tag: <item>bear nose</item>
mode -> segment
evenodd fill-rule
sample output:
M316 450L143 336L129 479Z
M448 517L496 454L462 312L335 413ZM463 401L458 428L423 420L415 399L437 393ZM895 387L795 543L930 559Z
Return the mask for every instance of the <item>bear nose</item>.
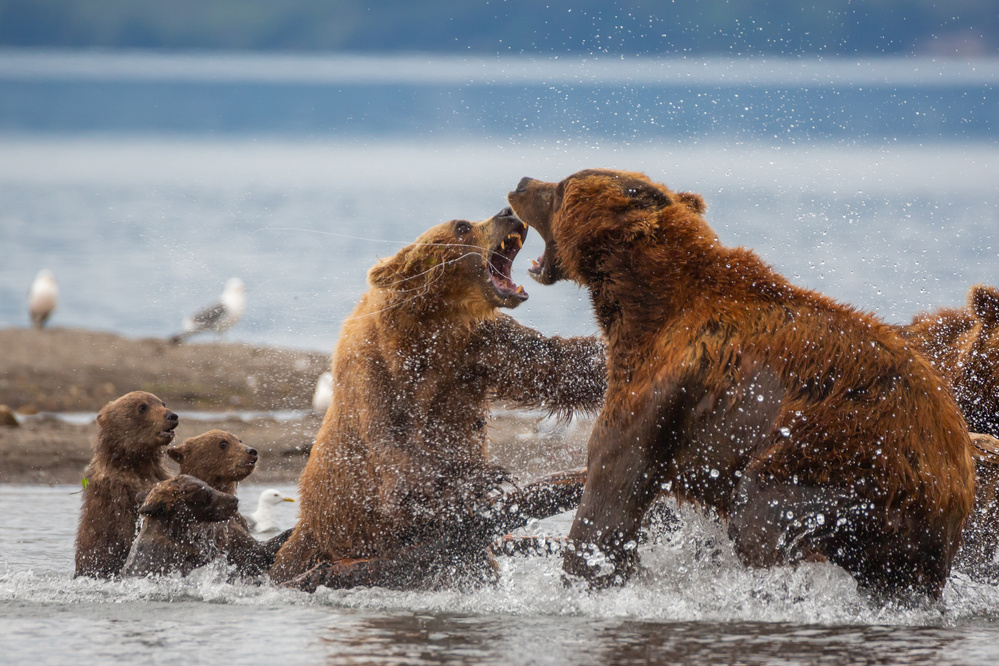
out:
M179 418L177 414L173 412L168 412L165 417L167 421L175 423L179 421Z
M498 218L502 218L515 217L514 213L510 207L506 207L495 216Z
M516 189L516 192L524 192L531 183L536 182L535 179L528 177L523 177L519 182Z
M256 449L252 448L248 448L247 450L247 454L252 457L257 457L258 453Z

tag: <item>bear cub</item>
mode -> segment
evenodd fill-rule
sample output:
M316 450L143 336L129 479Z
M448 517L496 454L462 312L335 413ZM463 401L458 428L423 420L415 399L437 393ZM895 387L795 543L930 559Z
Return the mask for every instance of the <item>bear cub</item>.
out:
M193 476L181 474L159 483L150 491L138 511L142 520L140 531L131 547L122 574L127 577L138 577L178 573L185 575L217 558L219 554L212 532L204 530L203 526L229 520L237 515L238 500L234 495L220 492Z
M170 476L164 464L163 450L173 439L179 419L156 395L141 391L133 391L105 405L97 416L98 431L93 457L89 464L75 546L75 576L110 578L120 574L136 532L138 516L138 496Z
M167 455L180 465L180 473L193 476L203 481L219 492L230 494L236 494L237 484L253 472L259 458L257 450L247 446L237 437L231 433L216 429L188 439L184 443L167 449ZM253 537L244 517L238 513L224 520L204 525L200 528L207 533L218 551L240 576L257 576L267 572L274 560L275 554L291 534L289 530L263 543Z

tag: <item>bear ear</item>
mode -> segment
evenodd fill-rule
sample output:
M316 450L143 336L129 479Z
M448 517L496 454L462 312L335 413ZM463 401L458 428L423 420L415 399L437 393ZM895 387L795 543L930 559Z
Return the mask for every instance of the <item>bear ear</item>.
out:
M412 278L419 277L422 273L436 265L438 261L432 254L428 254L421 249L421 244L417 243L404 248L391 258L382 259L368 271L367 281L369 285L375 287L383 289L399 289L410 288L405 283Z
M984 328L990 330L996 327L999 322L999 288L982 285L977 285L970 290L969 298L972 309L977 317L981 320Z
M367 281L370 286L383 289L391 289L395 287L404 279L402 273L405 267L405 258L412 246L408 246L390 258L380 259L369 271L367 277Z
M678 195L681 201L689 208L696 213L701 214L707 210L707 206L702 196L696 193L684 192L680 192Z
M163 515L166 512L167 508L166 502L162 500L158 500L151 502L144 502L139 509L140 514L154 517Z
M631 207L645 210L648 209L657 209L666 207L672 204L672 200L669 196L654 185L650 183L635 179L633 180L628 180L625 185L625 191L628 197Z

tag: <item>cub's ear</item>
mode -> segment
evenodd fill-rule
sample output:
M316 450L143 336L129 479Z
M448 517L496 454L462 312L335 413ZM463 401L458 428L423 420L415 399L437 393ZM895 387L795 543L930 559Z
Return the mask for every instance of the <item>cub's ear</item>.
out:
M977 317L982 321L983 327L987 330L995 329L999 321L999 288L982 285L977 285L970 290L969 298L972 309Z
M166 449L167 455L177 463L182 463L185 456L185 453L182 447L171 447Z
M702 214L707 210L707 206L702 196L696 193L684 192L680 192L678 195L679 199L692 210L698 214Z
M139 514L155 517L165 514L167 510L167 505L165 501L160 500L149 502L144 502L139 509Z

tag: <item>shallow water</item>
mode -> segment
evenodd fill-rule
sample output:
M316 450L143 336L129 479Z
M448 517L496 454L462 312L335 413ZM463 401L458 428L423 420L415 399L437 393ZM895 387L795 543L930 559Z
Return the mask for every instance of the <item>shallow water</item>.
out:
M9 663L64 663L72 661L176 662L180 660L291 663L618 663L673 661L729 663L921 663L987 663L999 658L999 589L952 576L941 604L915 609L873 607L857 593L852 579L834 566L816 564L754 572L741 568L717 525L700 515L684 511L681 531L641 548L644 571L624 588L596 593L562 585L558 559L503 558L500 584L472 592L409 593L375 589L303 593L224 582L224 571L209 566L187 577L111 582L72 579L73 542L79 502L78 488L70 486L0 485L0 620L0 652ZM566 533L570 517L565 515L531 526L532 534ZM279 518L283 525L294 524L294 505L287 504ZM252 504L261 486L240 488L245 503Z

